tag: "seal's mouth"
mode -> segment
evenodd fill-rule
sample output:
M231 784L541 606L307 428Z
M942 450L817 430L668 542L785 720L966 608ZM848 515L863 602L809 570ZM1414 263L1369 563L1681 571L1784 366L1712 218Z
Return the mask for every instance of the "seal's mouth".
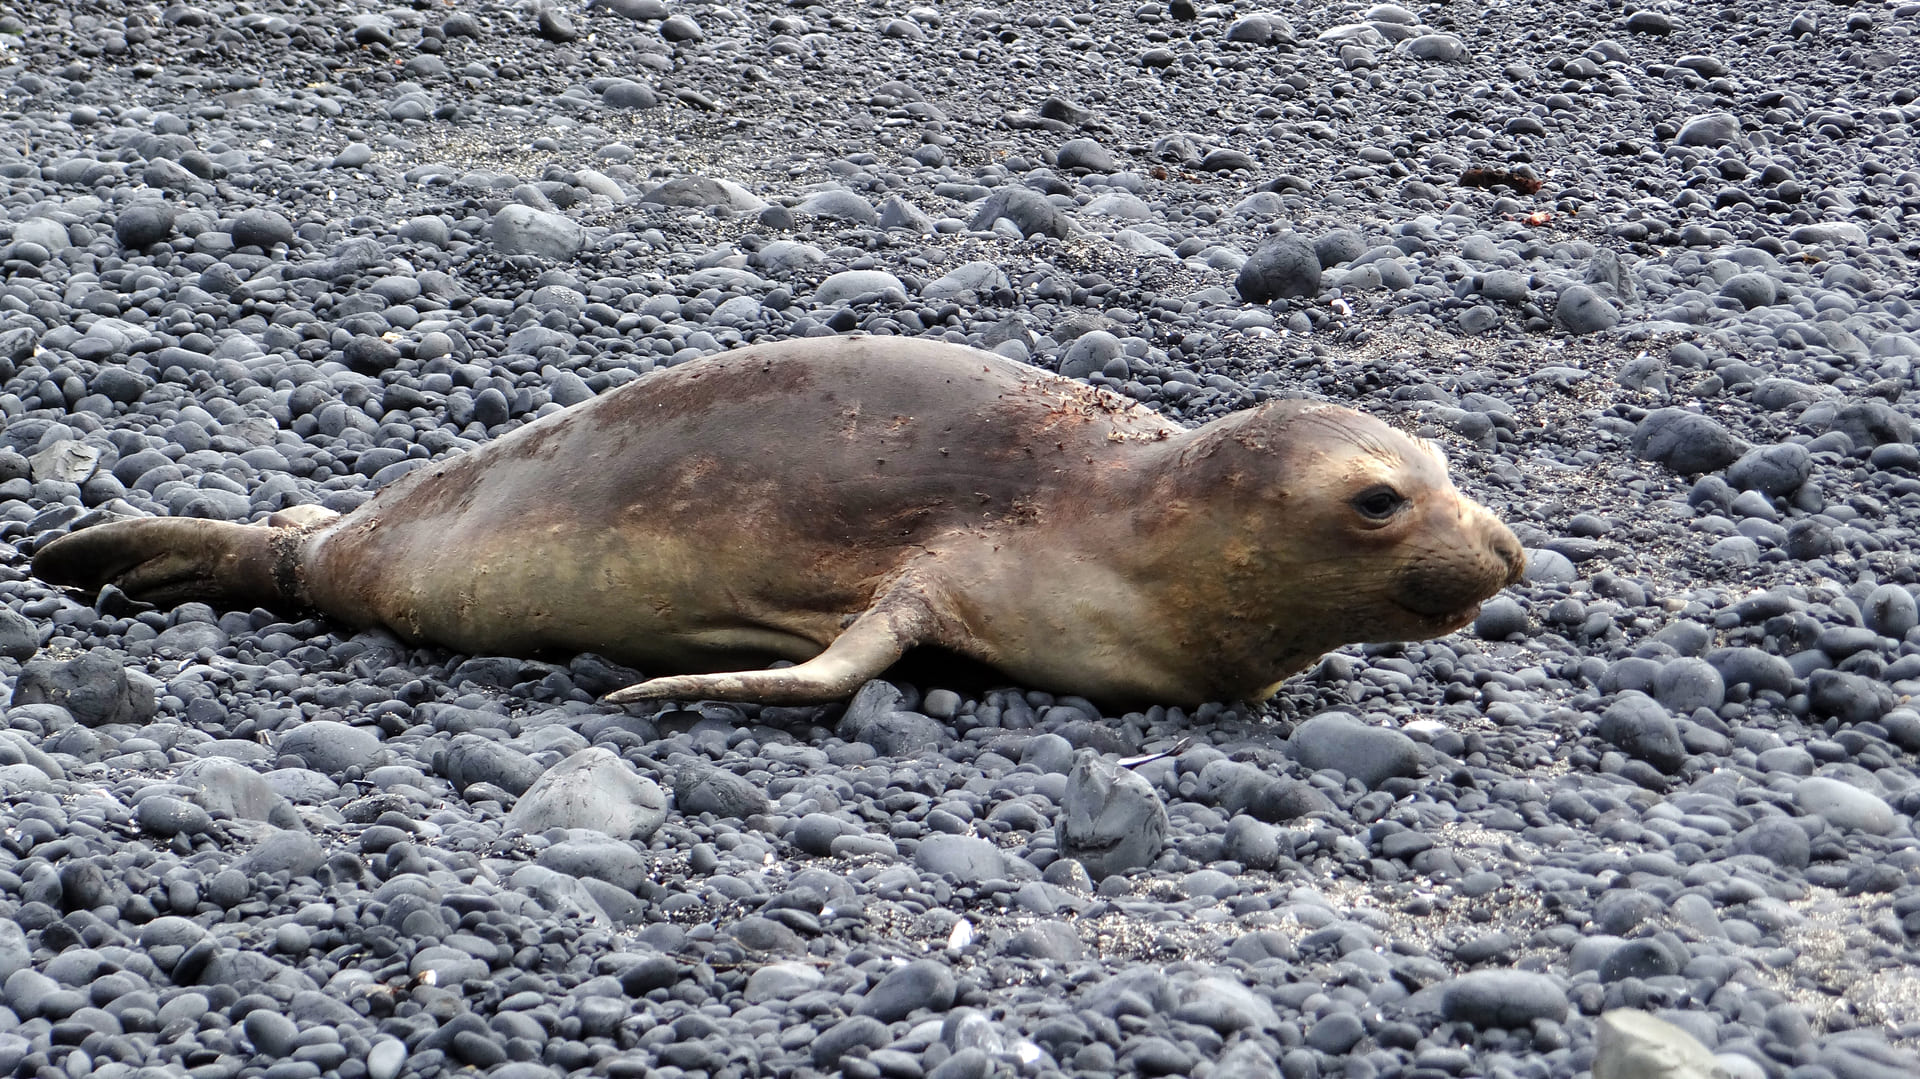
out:
M1448 612L1436 613L1422 611L1395 600L1395 605L1408 615L1418 629L1430 637L1440 636L1460 630L1471 624L1480 612L1482 601L1476 601L1466 606Z

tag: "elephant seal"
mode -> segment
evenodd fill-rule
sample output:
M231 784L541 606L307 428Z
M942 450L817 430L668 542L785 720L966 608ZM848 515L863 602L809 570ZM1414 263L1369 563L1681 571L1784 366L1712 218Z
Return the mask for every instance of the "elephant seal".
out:
M1277 400L1188 430L1118 395L967 347L898 338L813 338L741 349L651 373L467 453L414 471L350 514L279 513L263 526L173 518L114 521L52 540L34 556L34 573L50 583L92 590L111 582L135 600L310 607L355 627L384 626L406 639L479 654L550 655L592 651L647 671L675 671L609 695L614 703L665 698L800 703L842 699L918 645L935 646L986 664L1019 683L1112 703L1262 699L1326 651L1348 643L1432 638L1468 624L1484 600L1520 575L1523 551L1511 531L1452 486L1439 451L1362 414L1332 404Z

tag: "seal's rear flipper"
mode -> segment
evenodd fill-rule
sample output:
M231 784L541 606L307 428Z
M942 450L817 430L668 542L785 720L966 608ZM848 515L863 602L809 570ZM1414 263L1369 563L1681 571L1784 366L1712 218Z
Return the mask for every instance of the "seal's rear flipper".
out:
M33 557L33 573L44 581L91 595L110 583L135 600L166 607L197 600L231 607L284 606L301 602L295 592L295 530L186 518L144 518L116 521L76 531L44 545Z
M820 654L803 663L782 669L659 677L621 689L601 698L606 703L621 705L649 700L713 700L798 705L845 700L866 682L881 675L911 647L924 642L934 621L921 595L910 584L897 588L858 618Z

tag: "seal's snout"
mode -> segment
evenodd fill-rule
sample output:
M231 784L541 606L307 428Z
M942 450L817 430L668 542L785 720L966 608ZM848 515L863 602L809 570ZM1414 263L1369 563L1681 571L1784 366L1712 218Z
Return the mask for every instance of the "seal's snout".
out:
M1520 579L1525 567L1524 549L1513 532L1482 506L1462 499L1457 528L1450 539L1442 536L1408 561L1400 580L1399 604L1419 615L1452 623L1470 618L1480 603Z

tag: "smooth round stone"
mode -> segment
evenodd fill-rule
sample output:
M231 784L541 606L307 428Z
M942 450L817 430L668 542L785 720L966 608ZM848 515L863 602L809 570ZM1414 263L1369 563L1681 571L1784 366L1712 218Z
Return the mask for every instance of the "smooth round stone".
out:
M248 1013L243 1025L247 1038L261 1055L273 1058L288 1056L299 1029L292 1020L272 1009L261 1008Z
M1721 286L1720 295L1740 303L1744 309L1750 310L1771 305L1775 300L1776 286L1773 280L1764 274L1752 272L1735 275Z
M1588 285L1571 285L1561 291L1554 309L1554 318L1557 325L1568 332L1577 335L1589 335L1608 329L1620 320L1620 311Z
M1719 1073L1714 1056L1701 1042L1682 1028L1644 1011L1621 1009L1602 1014L1597 1029L1598 1050L1592 1065L1592 1079L1713 1079Z
M1710 147L1722 145L1731 142L1739 136L1741 128L1739 120L1730 113L1712 113L1689 120L1681 126L1675 138L1675 144L1679 146Z
M1236 279L1236 288L1242 300L1249 303L1263 303L1277 299L1313 296L1318 292L1321 274L1321 263L1312 243L1298 233L1284 232L1265 241L1243 265Z
M1524 1027L1536 1019L1564 1022L1570 1009L1567 995L1556 980L1546 975L1514 970L1472 971L1446 982L1441 989L1441 1012L1447 1020L1467 1023L1478 1028L1497 1027Z
M1769 817L1756 822L1736 835L1732 845L1735 852L1757 856L1775 865L1791 869L1804 869L1810 864L1811 846L1806 830L1793 820L1780 817Z
M1499 641L1527 631L1532 623L1524 605L1509 596L1497 596L1484 603L1473 624L1473 632L1484 640Z
M603 103L610 107L626 109L646 109L656 107L661 102L651 87L643 83L626 79L616 79L606 85L601 93Z
M1468 51L1462 39L1455 34L1437 33L1417 36L1403 42L1398 49L1401 54L1414 59L1439 62L1459 62L1468 58Z
M876 297L889 302L904 302L906 293L903 283L894 274L877 270L847 270L830 275L817 286L814 293L814 302L821 307L837 306L866 297Z
M1811 777L1801 781L1795 789L1795 803L1803 812L1821 817L1836 828L1885 835L1893 830L1895 818L1894 811L1884 800L1873 794L1838 780L1822 777Z
M775 1000L789 1000L819 987L824 980L823 974L812 964L794 962L771 963L759 968L749 977L744 993L747 1000L754 1003L762 1003Z
M287 218L276 211L264 209L254 209L241 212L235 217L230 232L234 244L239 247L254 246L265 249L281 244L290 244L294 238L293 226Z
M369 1079L396 1079L405 1063L408 1055L405 1043L391 1037L382 1037L374 1042L367 1054L366 1065Z
M1708 416L1682 408L1670 407L1651 411L1637 425L1630 439L1630 447L1636 457L1657 462L1681 474L1694 475L1716 471L1736 462L1750 448L1725 427Z
M1301 764L1311 770L1334 770L1373 789L1390 777L1418 776L1425 764L1419 745L1403 732L1366 723L1345 712L1324 712L1305 721L1288 740L1288 747Z
M1056 167L1068 170L1084 170L1097 173L1107 173L1113 170L1115 161L1111 153L1096 140L1089 138L1076 138L1062 144L1056 154Z
M317 720L300 725L282 736L279 747L280 753L301 758L309 768L331 775L338 774L351 766L366 770L376 766L382 758L380 739L373 730L333 721Z
M151 201L133 204L121 212L114 222L115 235L121 245L137 252L165 240L171 235L176 217L174 209L165 203Z
M917 1010L945 1011L953 1005L958 984L951 970L944 964L934 960L923 959L911 962L890 972L868 991L856 1009L856 1015L870 1016L884 1022L893 1022L905 1018Z

